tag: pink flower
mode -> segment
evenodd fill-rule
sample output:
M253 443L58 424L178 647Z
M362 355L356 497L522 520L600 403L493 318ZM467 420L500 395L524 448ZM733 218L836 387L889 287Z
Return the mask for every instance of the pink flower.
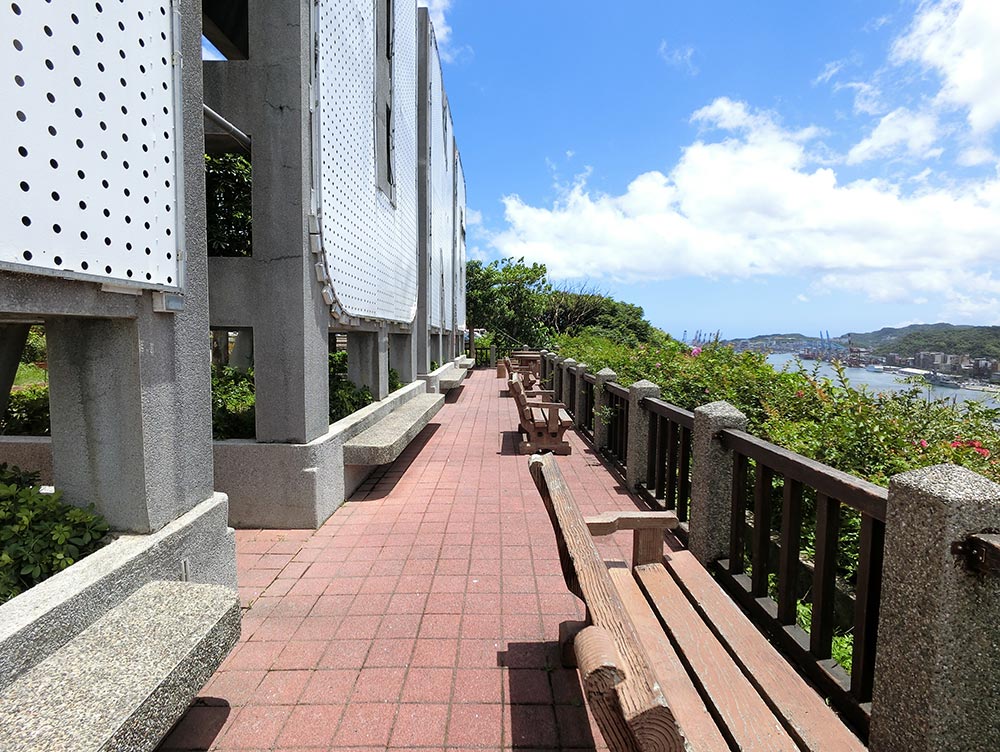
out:
M990 452L988 449L981 447L974 447L974 451L976 452L985 458L990 458Z
M927 448L928 446L928 442L924 439L919 440L919 445L923 448Z
M795 396L798 398L800 398L804 396L804 392L801 390L797 390Z
M700 355L702 351L702 348L698 347L696 347L692 349L691 354L692 357L696 357Z

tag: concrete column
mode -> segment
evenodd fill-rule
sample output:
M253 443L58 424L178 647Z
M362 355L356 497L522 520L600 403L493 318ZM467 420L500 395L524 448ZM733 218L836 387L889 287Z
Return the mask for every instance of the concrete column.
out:
M412 334L395 334L389 335L389 366L397 371L400 380L404 385L416 380L418 369L417 354L415 344L416 335Z
M574 423L576 427L584 426L586 406L585 389L586 385L583 377L587 372L587 364L579 362L574 370L574 375L576 382L575 404L571 406L574 412Z
M473 361L475 367L476 355L476 337L474 328L470 327L467 329L469 340L469 356Z
M648 460L648 442L651 415L641 407L641 400L647 397L660 397L660 387L647 380L641 380L629 386L629 402L628 441L626 461L626 485L632 491L647 480Z
M1000 693L996 687L1000 670L1000 574L985 574L981 579L957 566L950 545L972 533L1000 527L1000 486L968 470L948 464L906 472L891 479L889 488L870 743L873 752L951 752L1000 749Z
M572 409L574 406L569 404L571 385L575 376L574 369L577 363L575 359L571 358L567 358L561 362L560 390L555 395L558 400Z
M490 344L489 349L489 364L490 368L495 368L497 364L497 355L496 348L495 344Z
M348 368L348 378L358 387L367 386L376 400L384 399L388 392L388 334L383 330L376 332L349 332L347 336Z
M562 376L562 363L566 359L558 356L553 360L553 376L551 388L555 393L556 398L561 400L562 392L562 385L563 381Z
M10 392L13 385L30 328L29 324L0 324L0 417L5 413Z
M605 449L608 444L608 423L606 417L606 413L609 408L608 394L605 389L606 383L616 381L618 375L608 367L597 371L594 395L595 410L594 427L594 443L597 449Z
M746 430L747 417L727 402L719 401L696 408L693 436L692 483L689 516L689 550L706 567L718 559L727 557L729 552L733 461L732 453L724 448L716 437L719 431L726 429Z

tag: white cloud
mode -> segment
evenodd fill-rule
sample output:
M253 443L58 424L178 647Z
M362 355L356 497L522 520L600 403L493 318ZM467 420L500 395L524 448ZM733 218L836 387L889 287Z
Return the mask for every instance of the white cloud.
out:
M887 15L876 17L870 20L863 26L862 30L867 33L872 33L879 30L891 21L891 16Z
M940 155L942 150L934 147L939 135L939 126L935 116L927 112L913 112L905 108L898 108L883 117L869 136L854 146L850 151L847 158L847 164L857 164L868 160L889 156L897 152L903 146L908 155L922 159L932 158Z
M969 125L974 133L982 134L990 131L1000 123L1000 55L997 50L1000 37L1000 3L995 0L922 0L911 26L893 45L892 60L897 64L915 62L930 70L935 70L944 81L936 99L939 105L965 110Z
M962 150L959 154L956 160L959 165L966 167L971 167L989 164L996 164L1000 163L1000 159L995 152L988 148L979 146L974 146Z
M827 83L843 70L847 62L846 60L835 60L837 61L828 62L821 73L812 81L813 85L817 85Z
M884 104L881 90L878 86L870 82L855 81L835 84L834 91L840 91L845 89L854 91L854 113L874 115L883 112L887 109Z
M467 207L466 212L466 224L467 228L481 226L483 221L481 212L482 211Z
M692 121L727 131L717 140L699 139L685 148L679 162L667 173L652 170L635 178L621 196L600 193L588 188L586 174L578 177L551 206L531 206L516 195L504 198L508 227L490 240L498 253L545 263L555 279L592 278L625 282L658 281L684 276L719 278L806 275L823 279L813 294L824 288L861 290L874 300L905 299L915 292L967 313L974 307L963 298L989 305L1000 299L1000 280L994 281L987 270L1000 264L1000 180L994 177L962 186L935 189L923 184L908 194L901 185L882 180L840 181L831 167L815 165L806 148L818 129L787 130L770 113L755 111L742 102L721 98L694 113Z
M658 50L659 57L671 66L685 70L688 74L693 76L698 74L699 70L693 63L693 57L695 53L694 48L689 45L678 47L671 47L665 40L661 40Z

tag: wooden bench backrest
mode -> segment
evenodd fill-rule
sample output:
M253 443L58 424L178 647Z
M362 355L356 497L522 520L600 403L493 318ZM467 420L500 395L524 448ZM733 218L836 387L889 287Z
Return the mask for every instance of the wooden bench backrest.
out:
M577 647L578 660L590 704L607 743L615 750L684 750L684 739L653 672L634 626L553 456L542 455L531 458L530 470L552 523L556 538L563 572L568 588L585 601L592 624L604 632L590 633ZM581 655L581 648L592 651L590 655Z

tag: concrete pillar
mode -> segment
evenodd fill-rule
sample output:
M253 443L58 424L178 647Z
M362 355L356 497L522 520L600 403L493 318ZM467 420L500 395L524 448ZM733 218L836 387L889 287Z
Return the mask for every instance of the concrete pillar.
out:
M570 404L570 397L571 385L575 377L574 369L577 363L576 359L570 358L566 358L561 365L560 390L555 395L557 400L565 404L572 410L574 406Z
M641 407L641 400L647 397L660 397L660 389L657 385L647 380L641 380L629 386L629 401L628 440L626 463L626 485L632 491L647 480L648 460L648 440L652 415Z
M574 370L574 376L576 380L575 400L575 404L570 406L574 412L574 423L576 427L580 427L584 425L586 418L586 400L585 389L586 385L583 377L587 372L587 364L583 363L578 363Z
M609 401L605 386L608 382L616 382L617 374L609 368L604 368L597 372L594 395L595 408L594 413L594 443L597 449L605 449L608 444L608 431L607 412L609 408Z
M497 355L496 348L495 344L490 344L489 349L489 364L490 368L495 368L497 364Z
M746 430L747 417L727 402L719 401L696 408L693 434L692 481L689 515L689 551L706 567L718 559L727 557L729 553L733 460L732 453L724 448L716 437L719 431L726 429Z
M242 371L246 371L253 366L253 329L240 329L236 334L234 345L229 357L229 363L232 367Z
M553 379L551 388L555 393L555 397L561 401L562 396L562 386L563 382L562 363L567 359L557 356L553 362Z
M229 332L225 330L212 330L212 345L213 365L228 366L230 361L229 344L228 342Z
M31 326L27 324L0 324L0 417L5 413L8 400L16 375L19 366L20 360Z
M256 433L259 441L305 443L327 432L329 411L328 334L331 307L322 298L322 286L317 282L308 234L312 184L310 111L312 106L308 69L312 56L311 5L297 0L252 1L249 16L249 60L204 63L204 101L253 138L253 216L261 220L254 223L252 257L243 261L254 266L255 289L245 292L251 303L251 322L254 328L256 412Z
M383 329L376 332L348 332L347 339L348 378L358 387L368 386L375 400L383 400L388 393L389 342L387 334Z
M389 366L397 371L400 381L405 385L417 379L418 365L414 333L389 335Z
M467 329L469 341L469 356L473 361L475 367L476 364L476 337L474 328L470 327Z
M1000 674L1000 574L977 576L958 567L950 545L972 533L1000 527L1000 486L968 470L950 465L939 465L897 475L890 481L885 532L884 559L870 741L872 752L951 752L1000 749L1000 694L996 685Z

